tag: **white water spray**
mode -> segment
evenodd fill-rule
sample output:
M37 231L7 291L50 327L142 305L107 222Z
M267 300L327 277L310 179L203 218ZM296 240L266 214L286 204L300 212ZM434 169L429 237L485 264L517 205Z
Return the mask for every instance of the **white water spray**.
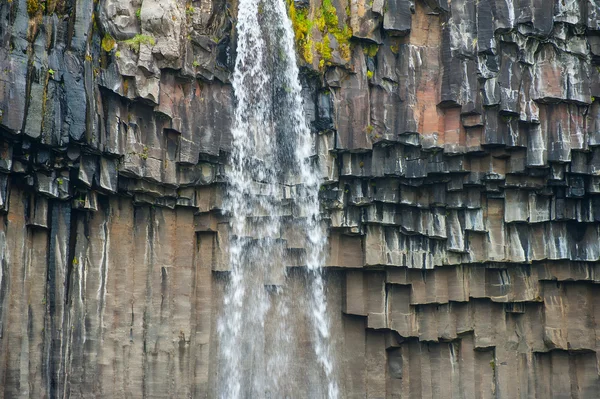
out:
M339 391L335 376L329 332L330 328L322 269L327 236L320 219L319 198L320 178L314 162L313 139L303 114L303 104L294 47L294 34L283 0L240 0L237 24L237 55L232 83L237 103L232 131L233 142L224 211L230 217L230 271L225 293L223 314L219 322L220 354L219 397L227 399L245 397L279 397L286 391L284 378L290 367L289 345L292 332L286 322L289 312L289 305L284 298L287 277L284 244L281 238L282 216L286 216L291 202L296 226L300 226L306 238L304 262L308 271L308 298L304 304L314 331L314 350L323 372L326 396L337 399ZM275 314L277 337L273 340L265 334L265 320L270 311Z

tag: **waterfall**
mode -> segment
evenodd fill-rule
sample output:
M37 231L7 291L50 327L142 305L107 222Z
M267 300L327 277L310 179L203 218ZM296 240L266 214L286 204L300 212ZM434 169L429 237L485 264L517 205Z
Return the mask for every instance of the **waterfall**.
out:
M322 266L324 262L327 235L320 218L319 199L320 178L315 163L313 138L305 118L294 45L294 34L283 0L240 0L237 21L237 54L232 82L236 100L235 117L232 129L232 150L227 171L227 190L223 207L230 220L229 259L230 268L224 294L223 312L218 323L219 343L219 397L224 398L294 396L286 389L285 382L291 366L289 347L294 337L289 321L291 301L286 293L288 287L287 260L282 231L291 222L304 239L303 263L306 267L306 296L293 300L306 310L313 336L314 353L324 377L322 395L335 399L340 395L335 377ZM275 319L276 327L271 333L265 331L265 324L268 317Z

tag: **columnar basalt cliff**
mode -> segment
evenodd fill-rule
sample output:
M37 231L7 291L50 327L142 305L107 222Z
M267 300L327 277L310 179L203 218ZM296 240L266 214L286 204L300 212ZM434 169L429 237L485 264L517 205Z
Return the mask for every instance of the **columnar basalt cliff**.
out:
M312 129L321 180L320 203L329 236L325 278L334 371L342 398L597 398L600 386L600 4L596 0L298 0L287 3L301 70L305 115ZM236 20L238 4L232 0L177 1L173 0L3 0L0 9L0 397L219 397L219 322L225 285L230 275L228 214L223 212L236 101L230 80L236 56ZM297 234L298 209L292 203L278 208L280 215L255 215L281 218L277 236L288 267L288 355L286 390L293 397L324 397L326 389L312 345L313 336L302 296L306 294L306 241ZM280 332L267 314L263 345L267 351ZM281 186L281 202L291 198L298 186ZM265 283L276 288L283 276L274 271ZM259 18L268 18L269 9L258 7Z

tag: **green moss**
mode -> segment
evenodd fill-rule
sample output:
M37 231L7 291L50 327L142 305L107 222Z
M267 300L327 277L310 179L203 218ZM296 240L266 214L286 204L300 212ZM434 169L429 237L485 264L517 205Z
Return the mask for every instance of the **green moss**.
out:
M320 32L324 32L325 30L326 24L325 19L321 10L319 9L317 13L317 18L315 19L315 23L317 28Z
M368 79L374 78L373 77L374 74L373 71L369 71L371 70L367 71L367 75L366 73Z
M312 64L314 59L313 54L313 42L310 38L309 40L305 41L302 47L302 54L307 63Z
M92 16L92 30L95 34L96 31L97 33L99 29L97 20L95 11L94 13L93 11Z
M123 41L123 43L129 47L132 50L136 52L140 52L139 51L141 44L155 45L155 40L152 36L140 34L136 34L133 38Z
M313 27L313 23L308 16L307 10L305 9L296 10L296 9L293 3L291 3L290 10L290 15L293 24L295 35L296 40L301 40L305 39L310 36Z
M322 11L326 27L328 32L333 34L339 45L340 56L348 61L350 57L350 50L349 41L352 36L352 31L349 26L344 23L343 29L339 29L339 22L336 9L331 3L331 0L323 0Z
M368 46L364 48L363 47L363 51L367 56L371 57L375 57L378 51L379 47L377 44L372 44Z
M295 39L297 48L306 62L312 64L313 60L313 48L312 31L314 22L308 16L308 11L304 9L297 10L292 0L289 3L289 13L295 34Z
M106 52L111 52L113 49L116 43L115 39L109 34L107 33L106 32L102 40L101 45L102 49Z
M352 30L345 24L340 30L337 11L330 0L323 0L322 6L316 11L316 17L312 20L307 9L296 9L293 0L288 0L289 15L292 22L295 34L296 47L306 62L312 64L314 57L313 47L319 54L321 58L319 65L322 68L332 57L332 51L328 34L333 34L339 45L340 56L349 61L350 55L350 45L349 41L352 35ZM315 44L313 41L313 28L316 27L322 33L323 41Z
M52 69L49 69L48 71L49 75L53 76L55 73L56 72Z
M140 20L141 20L141 8L138 8L135 13L137 19Z
M40 8L40 4L39 4L38 0L27 0L27 11L30 17L31 17L35 16Z
M320 55L322 59L322 61L327 61L331 59L332 57L332 50L330 46L330 41L329 36L330 35L326 34L325 35L322 42L320 43L316 43L315 46L316 49Z
M55 12L57 0L46 0L46 4L45 7L48 14L49 15L53 14Z
M337 11L335 7L331 4L331 0L323 0L322 9L321 7L322 13L325 23L329 30L333 30L338 28L338 20Z
M350 58L350 45L349 41L352 36L352 31L346 24L343 29L332 32L337 40L340 47L340 54L344 59L349 60Z

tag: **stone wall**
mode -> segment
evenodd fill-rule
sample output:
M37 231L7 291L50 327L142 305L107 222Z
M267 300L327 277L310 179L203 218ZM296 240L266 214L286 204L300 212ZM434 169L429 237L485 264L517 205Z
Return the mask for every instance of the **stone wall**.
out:
M321 173L323 214L329 226L328 295L340 387L345 398L595 398L600 390L600 56L600 6L591 0L352 0L310 1L290 5L303 73L306 112L313 128ZM229 80L235 54L235 2L155 0L11 0L0 5L0 397L216 397L217 342L215 329L227 270L228 222L221 210L234 99ZM290 383L298 397L318 397L322 392L310 382L316 379L301 309L294 310L297 341L292 346L299 378ZM289 252L291 296L302 293L303 244L290 226L280 233Z

